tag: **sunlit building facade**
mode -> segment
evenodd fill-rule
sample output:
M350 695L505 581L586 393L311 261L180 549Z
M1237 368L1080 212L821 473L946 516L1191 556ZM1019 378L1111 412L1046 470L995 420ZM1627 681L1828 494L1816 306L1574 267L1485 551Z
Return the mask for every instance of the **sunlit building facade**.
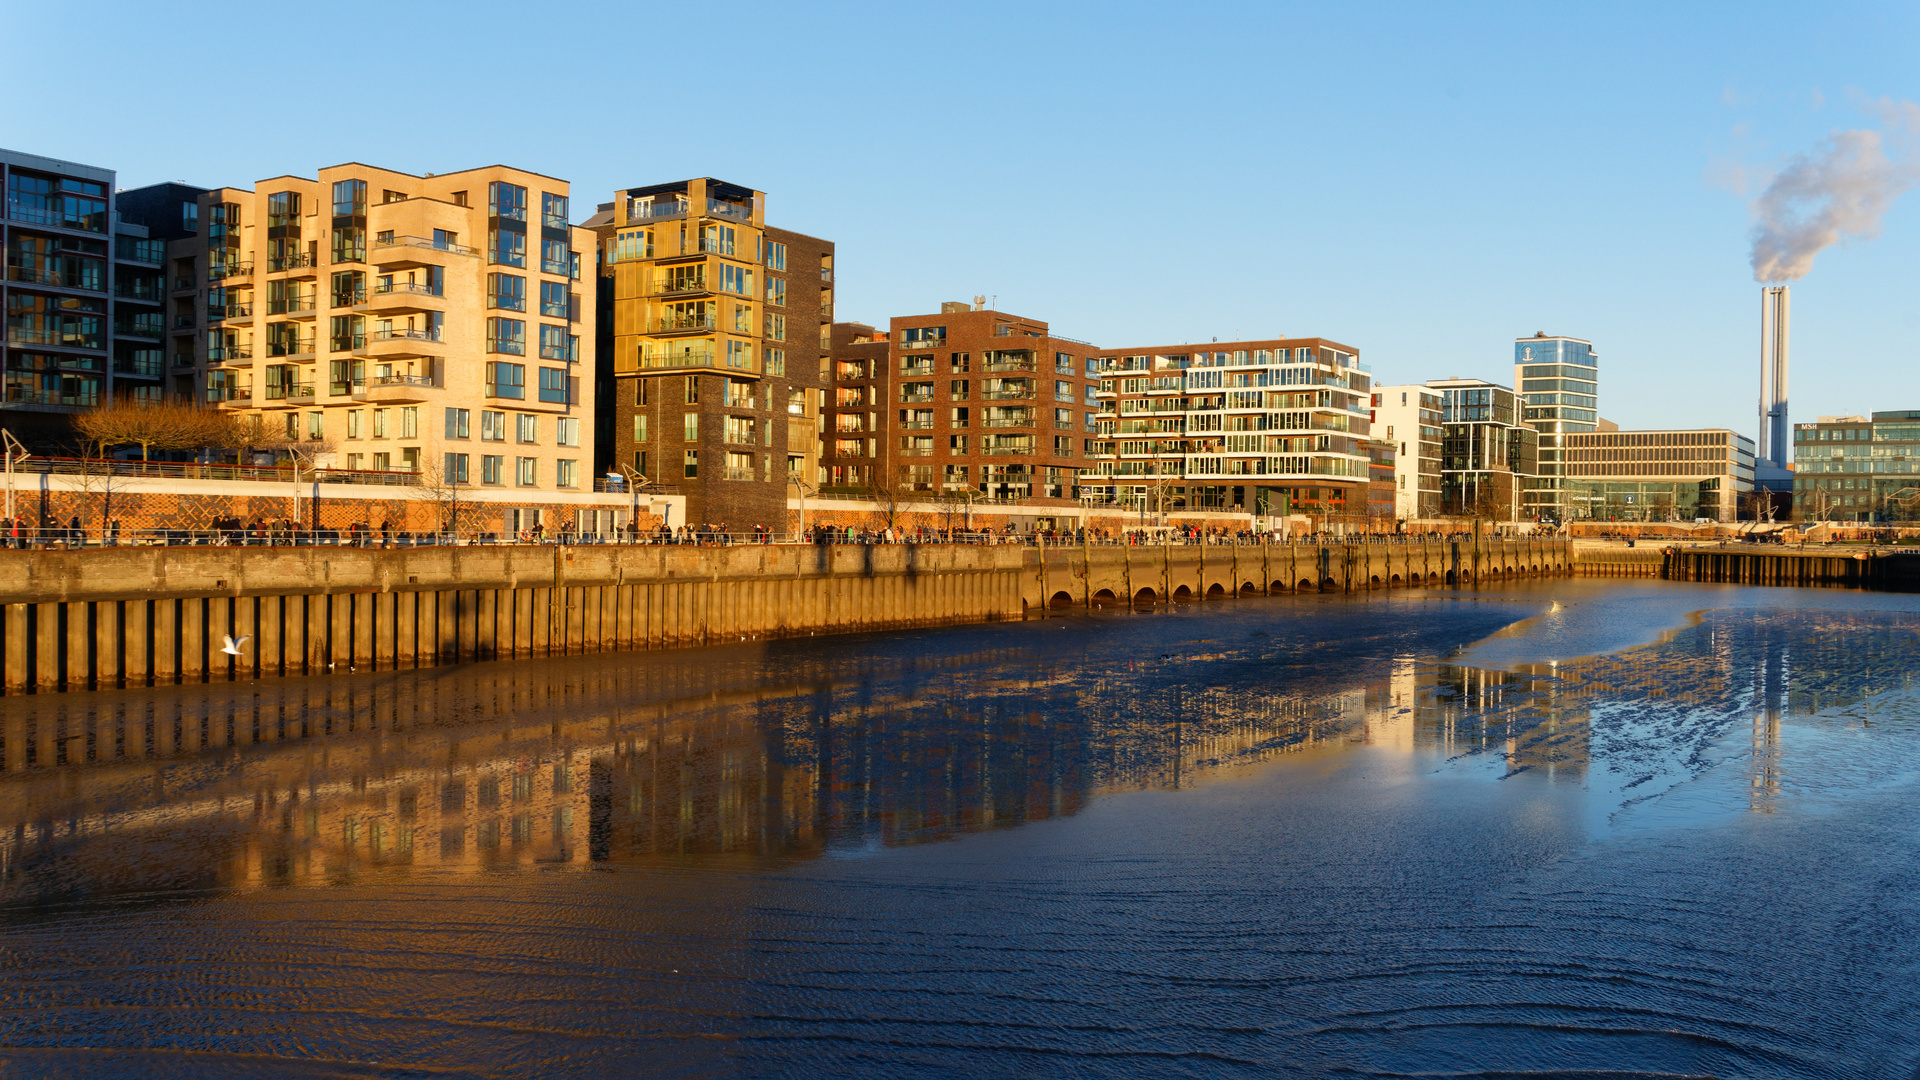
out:
M1538 433L1538 471L1523 482L1520 500L1523 516L1564 520L1570 507L1565 492L1567 481L1563 436L1597 430L1598 356L1589 340L1541 333L1514 341L1515 385L1522 399L1522 420Z

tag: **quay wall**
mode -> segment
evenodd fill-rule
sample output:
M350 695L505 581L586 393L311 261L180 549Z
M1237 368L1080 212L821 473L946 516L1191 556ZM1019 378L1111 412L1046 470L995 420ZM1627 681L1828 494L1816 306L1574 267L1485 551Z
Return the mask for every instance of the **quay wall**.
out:
M391 549L340 547L130 547L72 550L0 550L0 684L8 694L82 691L388 670L475 661L683 647L730 641L1045 617L1051 608L1463 583L1570 572L1568 548L1557 541L1471 543L1122 546L1016 545L453 546ZM241 641L235 656L222 650L228 637Z

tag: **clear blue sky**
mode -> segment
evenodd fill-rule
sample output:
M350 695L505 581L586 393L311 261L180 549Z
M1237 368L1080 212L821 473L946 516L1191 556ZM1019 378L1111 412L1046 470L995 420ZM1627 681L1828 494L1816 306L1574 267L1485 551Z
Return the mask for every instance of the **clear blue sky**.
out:
M163 180L230 185L355 159L418 173L505 162L570 179L578 217L619 187L711 174L768 191L771 221L839 244L839 318L875 322L987 293L1002 309L1049 320L1059 332L1113 346L1318 333L1354 344L1386 383L1455 375L1510 379L1511 339L1538 330L1592 338L1603 357L1602 414L1627 426L1722 425L1754 429L1759 294L1748 267L1749 201L1726 178L1759 176L1835 131L1880 123L1865 99L1920 100L1920 9L1911 4L1666 3L1637 5L761 4L112 4L80 21L60 6L9 1L3 19L16 46L0 75L0 145L119 169L123 187ZM1827 250L1794 292L1793 417L1920 406L1919 193L1895 203L1878 240ZM105 63L74 54L100 42Z

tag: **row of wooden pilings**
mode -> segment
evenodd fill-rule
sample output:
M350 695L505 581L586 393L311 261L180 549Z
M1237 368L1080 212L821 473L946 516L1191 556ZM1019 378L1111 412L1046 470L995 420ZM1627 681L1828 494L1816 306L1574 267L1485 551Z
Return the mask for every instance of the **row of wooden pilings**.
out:
M1670 547L1662 550L1661 576L1670 580L1779 586L1816 586L1878 589L1898 586L1914 556L1904 555L1885 556L1869 551L1842 553L1820 550L1811 552L1758 548L1748 549L1686 548Z

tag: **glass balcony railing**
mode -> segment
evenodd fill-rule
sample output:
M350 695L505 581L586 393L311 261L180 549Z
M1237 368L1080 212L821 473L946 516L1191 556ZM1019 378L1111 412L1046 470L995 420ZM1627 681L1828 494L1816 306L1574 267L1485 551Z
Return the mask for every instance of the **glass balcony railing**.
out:
M270 258L268 262L268 273L281 272L292 270L311 268L318 263L314 256L304 253Z
M437 330L406 327L396 327L394 328L376 328L371 336L374 341L390 341L439 342L442 338Z
M412 282L387 282L375 284L374 295L389 296L443 298L443 292L428 285Z
M315 295L268 299L268 314L273 315L310 313L315 311L317 301Z
M707 199L707 211L709 215L742 222L750 222L752 215L752 204L712 198Z
M409 247L469 256L479 256L479 248L446 241L439 241L410 235L378 237L374 244L375 249L401 247Z
M652 326L653 332L674 332L712 330L717 329L718 323L717 317L713 315L695 316L670 316L654 320Z

